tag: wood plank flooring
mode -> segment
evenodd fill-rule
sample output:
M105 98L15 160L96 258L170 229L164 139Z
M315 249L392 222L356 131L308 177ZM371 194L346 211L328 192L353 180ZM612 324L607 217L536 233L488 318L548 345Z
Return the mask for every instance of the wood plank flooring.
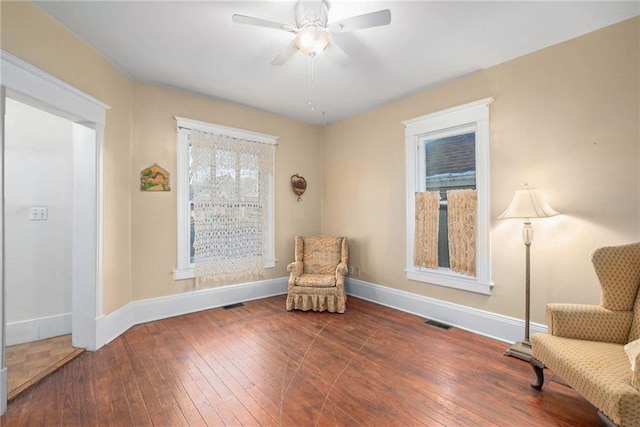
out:
M12 401L21 393L81 354L85 350L72 347L72 335L65 335L47 339L10 346L6 347L6 364L8 371L8 400Z
M425 319L350 297L346 314L284 311L285 297L281 296L246 303L243 307L227 310L220 308L135 326L99 351L85 353L9 403L7 414L0 419L1 426L93 425L147 426L241 426L401 426L598 426L595 408L569 388L554 381L552 373L547 373L544 391L538 392L528 385L535 375L527 362L501 355L508 345L454 328L446 331L423 324Z

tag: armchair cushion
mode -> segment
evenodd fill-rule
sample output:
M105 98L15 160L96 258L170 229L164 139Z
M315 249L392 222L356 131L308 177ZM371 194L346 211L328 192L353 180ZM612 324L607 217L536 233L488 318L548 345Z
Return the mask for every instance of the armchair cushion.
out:
M541 361L551 370L617 424L621 426L637 425L640 420L640 393L631 385L631 375L628 358L621 344L583 340L554 336L547 334L537 333L532 336L533 357Z
M334 275L336 266L340 263L342 250L342 238L324 236L311 239L304 239L303 257L304 261L304 274L329 274Z
M612 342L622 344L626 343L634 312L628 311L611 311L600 306L576 304L565 304L551 303L546 305L545 312L549 334L562 337L594 341Z
M311 274L303 274L300 276L295 278L294 286L313 287L336 287L336 279L335 275Z

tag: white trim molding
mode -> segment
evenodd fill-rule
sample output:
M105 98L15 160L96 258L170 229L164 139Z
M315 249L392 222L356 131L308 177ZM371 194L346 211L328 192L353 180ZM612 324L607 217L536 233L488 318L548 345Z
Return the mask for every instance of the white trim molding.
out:
M39 318L13 322L6 325L6 345L8 346L45 339L62 335L70 334L72 331L72 313L65 313L63 314L55 315Z
M435 285L444 286L487 295L491 294L492 288L490 262L489 152L490 148L489 105L494 101L493 97L480 100L404 121L405 133L406 183L406 227L407 239L405 272L408 279ZM476 162L475 179L477 194L476 271L476 277L465 276L454 272L448 268L431 269L414 266L413 258L415 231L415 193L426 191L425 177L426 173L424 144L427 138L439 138L470 131L475 132L475 158Z
M0 49L0 57L2 61L2 84L11 91L6 94L15 99L25 101L29 104L50 111L55 108L55 113L76 122L88 121L104 125L106 121L106 110L111 108L108 105L61 80Z
M77 176L76 182L91 183L91 186L85 185L82 194L82 202L74 212L74 219L83 218L82 226L77 226L74 221L72 265L74 272L72 279L72 323L73 345L91 350L95 349L97 324L95 319L102 314L102 307L103 199L102 154L108 105L53 76L0 49L0 55L2 74L0 78L0 101L3 105L1 112L4 116L4 101L6 96L68 119L78 124L93 130L91 141L85 140L92 147L83 153L92 154L91 158L82 155L82 165L74 165L74 175L82 171L84 176ZM6 408L6 374L0 380L0 415ZM0 335L0 369L4 369L5 359L5 333ZM5 306L6 300L0 297L0 317L3 331L6 326ZM0 295L5 293L5 283L2 277ZM76 242L82 242L82 247L77 247ZM4 259L4 248L0 246L2 250ZM4 140L1 149L4 151ZM87 131L81 134L88 135Z
M110 342L133 326L144 323L215 308L237 303L260 299L283 294L287 292L288 277L272 279L200 290L160 297L134 301L110 314L97 319L98 327L98 348Z
M8 396L8 388L7 367L0 369L0 396ZM5 414L7 409L7 399L0 399L0 415Z
M453 326L474 333L508 343L520 341L524 338L524 320L514 318L436 299L407 292L353 278L347 277L345 283L346 290L349 295L382 305ZM547 332L547 326L531 322L531 334L539 332Z
M177 193L177 254L176 269L172 272L175 281L195 278L194 265L190 260L191 240L191 221L189 185L190 159L189 150L189 134L192 129L196 129L205 132L276 146L278 137L261 133L218 125L180 117L175 117L177 134L177 163L175 188ZM264 268L274 268L277 261L275 257L275 216L274 212L275 200L274 191L275 155L271 167L272 173L269 174L267 188L267 209L265 247L265 263Z

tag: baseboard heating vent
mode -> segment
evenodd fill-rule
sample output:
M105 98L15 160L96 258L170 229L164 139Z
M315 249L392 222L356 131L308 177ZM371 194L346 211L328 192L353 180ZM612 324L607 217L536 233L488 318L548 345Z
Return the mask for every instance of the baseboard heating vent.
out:
M452 328L452 326L447 324L446 324L433 320L430 319L424 322L427 325L438 328L444 330L448 330Z
M232 304L224 306L223 307L225 310L237 308L242 307L245 305L242 303L234 303L236 304Z

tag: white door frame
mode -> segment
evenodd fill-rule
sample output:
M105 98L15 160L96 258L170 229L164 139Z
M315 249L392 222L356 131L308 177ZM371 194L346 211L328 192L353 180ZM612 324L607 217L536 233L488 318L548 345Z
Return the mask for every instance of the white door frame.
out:
M5 270L4 237L4 130L5 96L66 118L79 125L74 125L74 215L72 229L72 334L74 346L94 350L101 346L97 332L97 319L102 316L103 197L102 160L107 105L10 54L0 50L1 63L0 90L0 185L1 205L0 250L2 257L0 268L0 370L0 414L6 413L7 391L7 372L5 362L5 342L6 330L4 274Z

